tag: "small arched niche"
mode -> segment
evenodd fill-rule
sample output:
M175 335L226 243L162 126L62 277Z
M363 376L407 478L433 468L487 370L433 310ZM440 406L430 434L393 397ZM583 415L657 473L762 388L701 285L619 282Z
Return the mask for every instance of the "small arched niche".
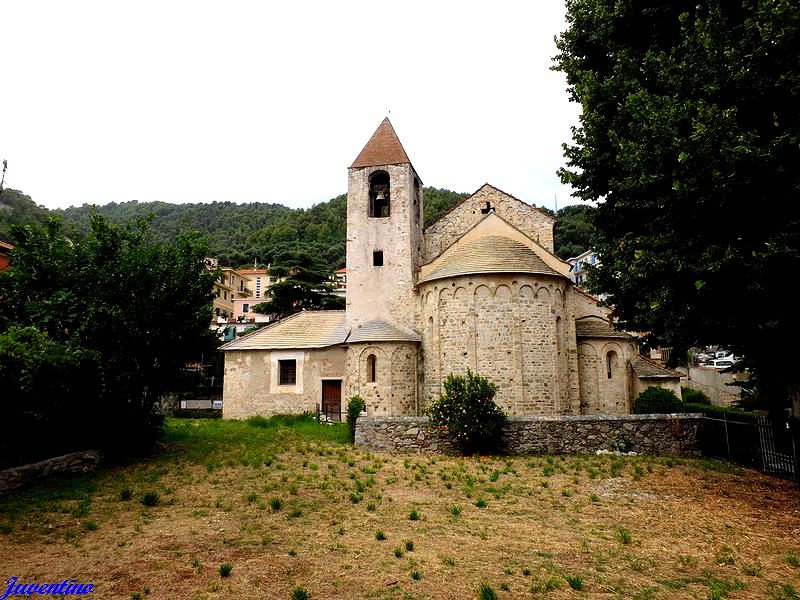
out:
M385 171L375 171L370 177L369 184L369 217L377 218L390 217L390 181L389 174Z

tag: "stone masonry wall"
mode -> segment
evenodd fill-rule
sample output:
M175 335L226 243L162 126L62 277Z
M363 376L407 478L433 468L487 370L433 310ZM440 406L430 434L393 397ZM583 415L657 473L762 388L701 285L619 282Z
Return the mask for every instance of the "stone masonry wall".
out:
M590 453L600 450L618 450L631 451L641 454L700 455L699 437L703 415L691 414L674 415L568 415L545 417L511 417L503 435L506 451L515 454L537 454ZM452 453L453 448L444 432L429 427L427 417L373 418L362 416L357 421L355 441L357 446L372 451L411 453L437 452Z
M346 303L348 327L353 328L371 320L382 320L410 329L416 329L417 324L415 311L417 300L414 294L415 270L419 266L422 249L422 195L418 189L418 180L410 164L353 169L349 171L347 207L347 290ZM369 217L369 178L375 171L386 171L390 177L390 208L388 217ZM373 266L373 254L376 250L383 252L383 266Z
M688 370L688 378L680 382L687 387L692 388L705 393L714 405L729 406L740 399L740 388L736 386L728 385L736 381L741 374L723 373L715 369L706 367L693 367Z
M486 216L481 211L488 201L496 214L524 233L550 252L554 252L553 232L554 220L541 211L489 185L485 185L466 200L425 230L425 253L424 262L431 262Z
M225 352L225 374L223 394L223 418L245 418L256 415L267 416L278 414L298 414L304 412L314 412L322 401L322 380L345 379L346 350L342 345L327 348L291 351L254 350ZM286 386L278 385L277 363L278 359L296 359L296 385ZM345 387L343 382L342 411L346 410Z
M489 274L456 277L425 283L420 286L420 318L424 330L422 353L424 368L422 394L423 406L441 393L443 380L450 374L463 375L468 368L498 384L497 402L511 415L548 415L572 412L570 381L570 334L565 296L567 283L559 278L526 274L511 275Z
M347 373L345 393L342 404L345 408L349 398L357 394L365 400L367 413L371 416L389 417L416 414L418 401L417 390L417 373L418 355L416 345L400 342L350 343L347 352ZM374 382L367 381L368 359L370 355L375 356L376 373Z
M627 366L633 355L633 347L630 343L612 339L584 339L578 344L579 368L581 387L581 414L625 414L630 412L630 402L632 394ZM609 361L611 369L609 378Z

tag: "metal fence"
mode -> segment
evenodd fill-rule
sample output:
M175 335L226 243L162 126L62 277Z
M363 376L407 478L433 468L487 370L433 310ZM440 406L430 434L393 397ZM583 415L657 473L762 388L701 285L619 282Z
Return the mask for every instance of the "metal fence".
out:
M339 408L332 408L325 406L321 407L318 403L316 406L319 420L325 422L341 422L341 412Z
M701 447L704 455L760 470L765 473L794 481L800 483L800 472L798 458L798 447L800 443L800 432L796 422L781 415L771 415L764 413L758 413L754 415L716 416L705 416Z

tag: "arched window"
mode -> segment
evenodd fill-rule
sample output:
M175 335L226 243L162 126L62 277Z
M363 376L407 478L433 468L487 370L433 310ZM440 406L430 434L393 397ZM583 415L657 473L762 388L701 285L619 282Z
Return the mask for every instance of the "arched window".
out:
M367 381L371 383L376 382L376 357L373 353L367 356Z
M377 171L370 176L369 199L369 216L378 218L390 216L390 181L389 174L385 171Z
M616 368L617 360L617 355L615 351L609 351L606 356L606 360L607 378L611 380L613 372Z

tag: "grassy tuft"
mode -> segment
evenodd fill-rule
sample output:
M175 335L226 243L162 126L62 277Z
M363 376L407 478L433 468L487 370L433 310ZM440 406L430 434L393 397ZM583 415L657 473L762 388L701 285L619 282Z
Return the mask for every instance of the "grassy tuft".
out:
M293 588L290 594L290 600L308 600L310 597L310 593L305 589L301 587L297 586Z
M498 600L498 596L494 589L489 583L484 581L479 584L477 591L477 596L478 600Z
M146 506L151 507L157 506L160 502L160 494L155 491L148 491L142 496L141 503Z

